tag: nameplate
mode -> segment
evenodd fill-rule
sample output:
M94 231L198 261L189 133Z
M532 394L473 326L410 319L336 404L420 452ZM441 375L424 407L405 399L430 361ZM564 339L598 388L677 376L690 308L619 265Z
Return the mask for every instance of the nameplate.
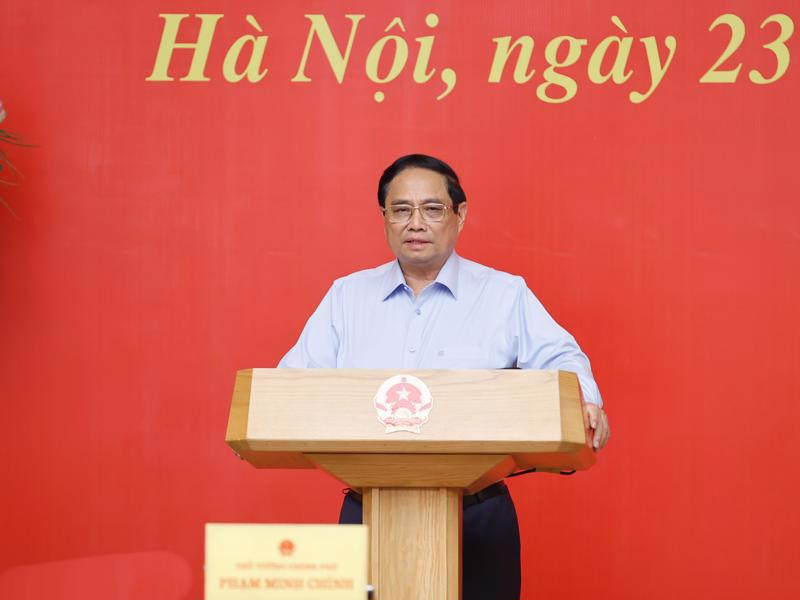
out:
M368 542L367 527L362 525L219 524L207 523L205 534L205 600L362 600L366 597Z

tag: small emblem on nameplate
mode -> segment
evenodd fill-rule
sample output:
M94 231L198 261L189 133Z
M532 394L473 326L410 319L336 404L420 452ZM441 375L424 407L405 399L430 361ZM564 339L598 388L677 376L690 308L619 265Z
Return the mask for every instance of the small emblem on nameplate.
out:
M378 415L378 419L385 427L385 432L406 431L420 434L420 427L428 421L432 405L432 396L426 384L416 377L409 375L398 375L388 379L380 386L374 398L374 405Z
M295 550L295 546L293 542L289 539L285 539L280 542L279 546L279 550L282 555L287 556L292 556Z

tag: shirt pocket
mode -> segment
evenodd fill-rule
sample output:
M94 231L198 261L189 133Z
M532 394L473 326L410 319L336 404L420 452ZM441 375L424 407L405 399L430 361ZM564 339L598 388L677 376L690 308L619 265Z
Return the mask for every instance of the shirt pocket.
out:
M456 369L478 369L489 368L488 359L486 348L478 345L465 345L461 346L448 346L437 349L434 353L434 358L435 368Z

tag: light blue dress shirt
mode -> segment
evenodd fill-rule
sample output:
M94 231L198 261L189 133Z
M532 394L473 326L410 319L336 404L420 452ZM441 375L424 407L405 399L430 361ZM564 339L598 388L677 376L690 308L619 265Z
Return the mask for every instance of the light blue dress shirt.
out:
M556 323L529 289L523 278L504 273L460 257L453 252L434 281L415 297L396 260L376 268L357 272L336 280L308 322L295 346L283 357L278 366L292 368L465 369L496 369L516 367L530 369L558 369L577 373L585 401L602 406L602 400L588 361L572 336Z

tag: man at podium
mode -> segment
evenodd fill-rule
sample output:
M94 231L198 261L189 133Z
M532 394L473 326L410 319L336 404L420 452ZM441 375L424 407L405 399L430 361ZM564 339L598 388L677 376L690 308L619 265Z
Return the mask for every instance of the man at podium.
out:
M586 405L585 417L593 432L592 445L599 451L609 438L608 423L589 362L571 335L553 320L520 277L501 272L460 257L454 250L467 216L466 197L455 171L444 162L428 155L414 154L399 158L382 173L377 192L387 243L397 259L378 267L351 274L336 280L308 321L297 343L282 359L278 367L301 368L460 369L558 369L577 373ZM521 580L519 531L514 506L504 482L498 482L475 494L464 497L463 530L462 594L464 600L514 600L519 597ZM344 499L339 523L361 523L363 513L359 496L351 490Z

